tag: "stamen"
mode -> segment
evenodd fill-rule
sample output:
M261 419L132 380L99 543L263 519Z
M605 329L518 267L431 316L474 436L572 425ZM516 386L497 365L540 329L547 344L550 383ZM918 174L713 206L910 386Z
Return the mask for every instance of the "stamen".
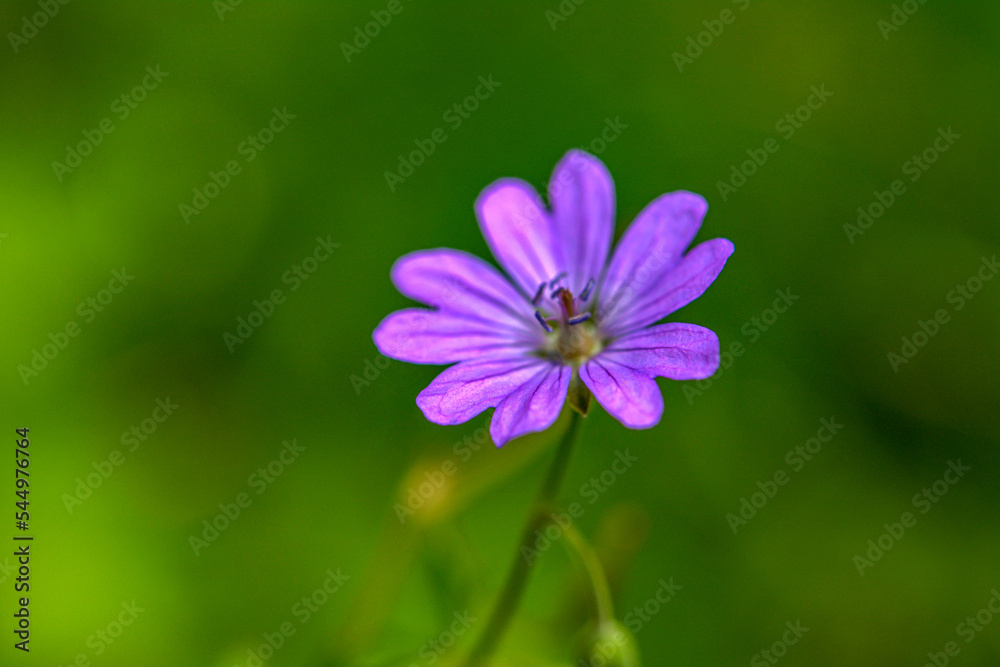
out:
M537 305L543 294L546 286L546 282L542 282L539 286L533 299L532 300L532 305Z
M546 332L551 333L553 330L551 326L547 322L538 310L535 311L535 316L538 321L542 326Z
M594 278L591 278L586 285L580 297L582 302L588 299L591 292L595 284Z
M567 320L567 324L571 326L581 323L587 320L591 317L591 312L586 312L576 316L572 317Z
M556 289L550 294L550 298L554 300L558 299L561 293L565 291L566 291L566 289L562 287L560 287Z
M563 271L553 278L549 284L549 288L554 288L558 284L560 280L568 275L567 272Z

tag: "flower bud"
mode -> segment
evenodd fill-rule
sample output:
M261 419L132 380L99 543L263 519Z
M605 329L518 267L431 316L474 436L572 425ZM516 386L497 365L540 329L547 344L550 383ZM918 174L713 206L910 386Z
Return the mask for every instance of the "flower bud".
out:
M629 630L617 620L611 620L595 626L589 627L582 633L579 645L576 667L640 667L640 662L635 639Z

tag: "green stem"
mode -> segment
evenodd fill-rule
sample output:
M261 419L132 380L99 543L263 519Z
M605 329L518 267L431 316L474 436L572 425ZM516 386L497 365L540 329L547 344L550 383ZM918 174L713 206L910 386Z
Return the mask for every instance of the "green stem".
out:
M553 505L566 472L582 417L577 411L571 411L571 420L560 442L554 459L532 507L503 590L485 629L473 649L466 662L466 667L482 667L486 665L513 617L527 582L531 564L522 556L522 548L532 546L536 531L548 521L547 513Z
M602 626L614 619L613 600L609 584L599 557L583 535L574 524L564 528L564 534L580 558L589 577L594 593L598 624Z

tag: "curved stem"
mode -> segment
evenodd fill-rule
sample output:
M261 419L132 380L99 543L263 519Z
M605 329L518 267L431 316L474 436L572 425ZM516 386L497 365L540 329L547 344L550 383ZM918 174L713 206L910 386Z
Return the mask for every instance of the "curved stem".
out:
M467 667L485 667L510 622L521 598L528 579L530 564L522 555L522 547L531 547L536 531L547 522L546 511L553 505L566 472L582 416L577 411L571 411L571 420L560 442L554 459L532 507L516 551L515 558L500 596L486 627L465 663Z
M609 584L599 557L583 535L573 524L564 527L564 533L584 565L593 588L598 624L603 625L614 619L613 600Z

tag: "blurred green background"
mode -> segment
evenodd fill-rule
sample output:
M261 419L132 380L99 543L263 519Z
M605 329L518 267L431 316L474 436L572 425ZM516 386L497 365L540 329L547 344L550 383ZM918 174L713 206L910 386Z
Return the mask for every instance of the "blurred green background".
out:
M810 630L779 659L787 665L921 665L955 641L954 665L1000 664L1000 623L964 627L1000 588L997 473L1000 280L969 283L998 248L1000 5L993 1L902 3L894 19L890 2L434 2L374 2L86 3L5 2L0 9L0 201L2 428L31 428L31 654L13 650L13 541L0 551L1 664L244 665L282 627L293 629L265 665L432 665L457 656L484 624L562 423L545 434L472 451L489 415L448 429L426 422L413 398L442 369L384 362L370 336L382 316L409 304L388 281L391 262L416 248L453 247L489 256L471 209L478 192L497 177L519 176L542 188L560 155L575 146L597 153L616 179L619 235L644 205L663 192L685 188L706 195L711 207L699 239L729 237L737 251L708 293L670 319L707 326L744 351L707 383L660 382L667 402L663 422L650 431L629 431L596 408L587 421L561 497L586 508L577 523L608 561L620 619L655 598L663 579L682 588L635 633L646 665L772 664L764 655L797 621ZM588 603L578 564L556 543L534 565L529 591L497 664L568 665ZM448 462L458 470L417 514L401 525L392 505ZM392 190L385 175L439 127L448 138ZM781 148L733 193L718 186L771 137ZM732 515L780 470L790 478L734 535ZM895 372L888 358L942 308L948 320ZM223 338L278 288L286 299L238 345ZM845 229L898 179L906 191L859 236ZM785 457L831 418L844 427L802 466ZM908 510L917 521L870 567L856 562ZM590 503L590 483L626 449L640 460ZM915 182L906 164L934 145L940 127L958 137ZM913 500L958 461L970 469L936 502ZM807 103L814 85L832 95L790 134L777 123ZM447 112L491 76L500 85L465 118ZM350 578L306 615L302 602L339 571ZM454 613L478 619L439 660ZM13 452L9 451L0 494L14 511ZM282 131L245 144L270 124L275 110L288 114ZM799 297L785 314L769 313L778 289ZM366 42L358 36L372 15L392 20ZM204 524L241 511L210 543ZM337 246L323 262L310 263L319 238ZM106 290L122 267L133 278L118 294ZM286 440L305 450L277 465ZM160 423L157 399L179 406ZM959 304L957 286L982 289Z

